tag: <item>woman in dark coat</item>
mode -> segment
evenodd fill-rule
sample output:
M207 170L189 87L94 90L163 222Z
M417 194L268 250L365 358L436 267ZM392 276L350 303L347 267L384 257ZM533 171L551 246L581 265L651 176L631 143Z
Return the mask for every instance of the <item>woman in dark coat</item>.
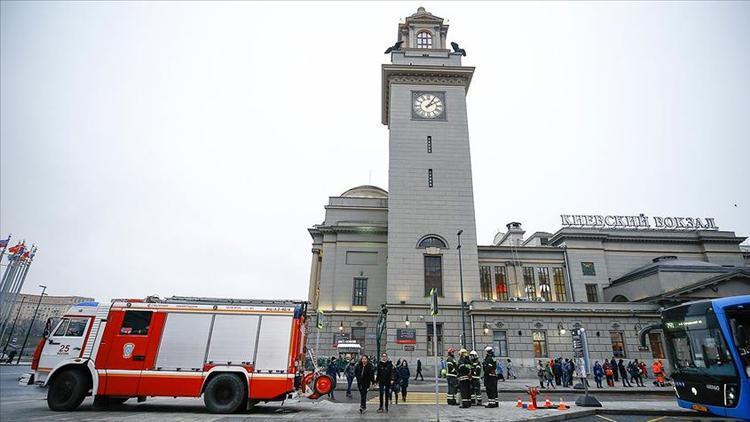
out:
M401 374L397 365L394 365L392 371L391 380L391 384L390 393L394 394L395 398L395 404L398 404L398 399L400 388L401 379L400 378ZM399 364L402 361L398 360Z
M619 373L622 380L623 387L632 387L632 385L628 380L628 373L622 359L620 359L618 363L617 368L619 369Z
M358 389L360 393L360 413L363 413L366 409L367 393L374 380L374 369L367 356L363 355L355 367L354 372L355 377L357 380Z
M410 378L410 372L407 361L403 360L400 367L398 369L400 374L401 382L401 388L400 386L403 401L406 402L407 390ZM398 389L396 393L398 395Z

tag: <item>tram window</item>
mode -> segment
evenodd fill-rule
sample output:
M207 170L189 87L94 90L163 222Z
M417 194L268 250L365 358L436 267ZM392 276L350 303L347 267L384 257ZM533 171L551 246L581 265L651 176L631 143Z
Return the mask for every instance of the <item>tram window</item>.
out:
M750 310L728 310L727 315L729 319L729 323L732 333L733 340L739 354L746 373L750 377Z

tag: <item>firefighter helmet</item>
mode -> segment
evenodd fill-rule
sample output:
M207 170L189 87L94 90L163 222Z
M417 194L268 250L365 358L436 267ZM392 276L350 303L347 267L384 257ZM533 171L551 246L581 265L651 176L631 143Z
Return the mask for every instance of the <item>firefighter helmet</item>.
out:
M478 356L478 353L474 350L473 349L470 353L470 356Z
M490 346L488 346L483 350L486 352L492 352L493 350L494 349Z
M455 350L456 349L452 348L453 347L447 349L447 353L450 355L454 354Z
M469 352L465 349L464 348L460 349L459 353L460 355L464 355L468 353Z

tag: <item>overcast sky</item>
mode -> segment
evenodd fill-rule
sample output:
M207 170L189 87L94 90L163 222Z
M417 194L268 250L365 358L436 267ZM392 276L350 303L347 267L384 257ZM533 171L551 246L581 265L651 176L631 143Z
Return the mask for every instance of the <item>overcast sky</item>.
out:
M720 228L750 235L750 24L750 2L508 3L391 2L381 3L269 3L3 2L0 11L0 120L1 160L0 233L40 246L23 291L37 292L36 284L47 284L49 294L77 294L99 298L185 295L266 298L306 298L312 241L306 229L323 220L327 197L368 182L387 189L387 128L380 123L380 65L389 59L382 51L396 40L397 23L420 5L451 22L448 37L469 51L464 63L477 68L467 99L479 243L489 244L496 231L510 221L521 221L528 232L558 230L560 213L575 213L715 217Z

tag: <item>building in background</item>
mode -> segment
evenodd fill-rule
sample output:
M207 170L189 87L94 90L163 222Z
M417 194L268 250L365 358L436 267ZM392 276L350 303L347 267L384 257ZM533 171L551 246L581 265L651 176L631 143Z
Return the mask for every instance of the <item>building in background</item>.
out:
M17 297L10 314L9 326L5 334L6 338L0 339L0 349L4 346L10 334L10 328L14 321L16 322L10 343L11 347L16 343L20 346L31 322L38 304L39 308L31 334L32 337L40 336L43 332L46 321L50 318L59 318L74 305L83 302L94 301L93 298L77 296L51 296L45 294L40 304L39 299L40 295L19 293Z
M665 358L661 332L651 332L647 349L638 348L638 330L659 320L659 308L683 301L750 293L749 252L740 245L746 238L719 229L711 218L624 216L561 215L562 228L553 233L539 231L526 238L521 222L508 223L506 232L496 234L493 245L477 245L466 100L474 68L461 65L463 53L459 46L447 48L448 24L421 8L397 27L401 47L391 52L391 63L382 66L382 123L389 127L389 191L373 186L358 186L328 200L324 222L308 229L313 239L309 297L311 308L325 312L318 357L336 355L340 341L357 342L362 353L374 355L378 312L383 304L389 308L385 347L391 356L430 365L434 337L440 351L461 345L464 323L467 347L479 350L492 344L498 356L512 359L519 373L532 376L537 359L572 356L571 328L586 328L591 361L615 357L644 359ZM429 314L429 291L434 288L440 293L440 314L435 332ZM461 280L467 310L461 318Z

